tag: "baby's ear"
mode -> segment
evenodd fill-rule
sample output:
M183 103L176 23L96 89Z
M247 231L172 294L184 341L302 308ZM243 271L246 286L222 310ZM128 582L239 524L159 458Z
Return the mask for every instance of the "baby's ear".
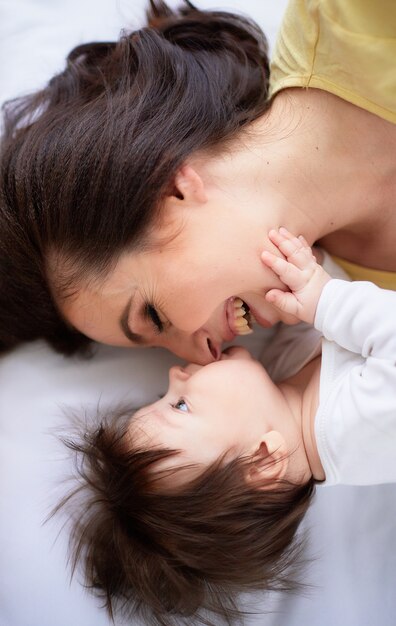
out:
M251 457L251 461L247 467L246 472L246 480L249 486L259 489L270 489L276 486L276 482L280 480L285 476L289 460L289 454L285 440L279 431L268 431L261 439L259 443L252 452Z

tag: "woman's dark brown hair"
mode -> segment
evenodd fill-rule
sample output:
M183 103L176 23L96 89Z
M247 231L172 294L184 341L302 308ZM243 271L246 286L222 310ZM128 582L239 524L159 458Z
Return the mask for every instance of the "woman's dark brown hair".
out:
M177 453L170 450L132 448L135 444L125 437L129 421L125 414L115 413L94 428L90 428L79 438L65 438L64 442L75 453L78 485L60 505L57 510L66 507L73 519L70 548L73 569L82 564L86 585L97 592L112 616L118 609L130 618L139 614L150 624L170 625L186 618L189 626L195 623L211 623L208 610L231 624L243 615L238 602L239 593L255 590L295 590L301 587L297 579L303 563L301 557L304 538L296 538L296 531L311 501L314 491L313 479L303 486L282 482L268 490L259 490L248 486L245 479L247 459L218 460L187 484L172 489L172 480L179 470L161 470L157 463Z
M162 198L171 187L176 170L194 152L222 146L266 110L269 72L265 36L252 21L226 12L200 11L186 0L179 10L173 11L161 0L150 0L147 27L122 35L118 42L92 43L76 47L68 56L66 69L51 80L46 88L31 96L8 103L5 107L0 169L0 351L5 351L23 341L44 338L57 349L69 354L88 344L88 339L70 327L57 311L53 290L74 286L75 281L89 275L98 276L108 271L122 251L144 245L150 228L158 216ZM68 267L64 277L55 263L51 269L53 281L49 281L49 258L62 261L58 266Z

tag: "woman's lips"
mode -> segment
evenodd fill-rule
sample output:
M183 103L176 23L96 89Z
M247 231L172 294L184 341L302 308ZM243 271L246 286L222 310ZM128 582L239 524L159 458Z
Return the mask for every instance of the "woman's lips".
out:
M236 334L232 325L232 321L234 316L234 302L235 298L231 297L225 302L224 311L224 332L223 341L226 342L232 341L235 338Z
M252 315L254 319L260 326L268 328L273 327L274 323L263 317L251 304L246 301L249 307L251 315Z
M207 340L207 344L210 352L215 361L219 360L219 359L221 355L221 345L219 346L215 345L215 344L212 340L208 338Z
M260 325L268 328L273 326L273 322L268 320L258 313L256 309L245 299L243 300L237 296L232 296L225 301L223 311L223 320L221 336L218 340L211 337L207 339L207 345L210 353L214 360L218 360L221 356L222 343L234 341L235 337L244 336L253 332L251 325L256 322ZM245 318L245 321L249 320L248 324L243 323L241 318Z
M227 302L227 308L226 306L228 328L233 335L232 339L236 336L244 336L253 332L250 325L250 313L247 305L240 297L232 297Z

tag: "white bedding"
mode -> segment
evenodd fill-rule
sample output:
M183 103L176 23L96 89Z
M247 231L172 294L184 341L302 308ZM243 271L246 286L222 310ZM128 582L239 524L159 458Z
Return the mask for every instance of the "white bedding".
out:
M95 406L99 400L103 406L114 400L129 399L134 403L146 402L162 392L166 385L168 367L175 359L162 351L118 350L101 346L93 360L64 359L38 341L0 360L0 626L110 626L111 622L93 597L81 587L77 577L71 581L67 561L67 536L60 517L44 524L45 518L66 488L62 480L70 471L70 463L53 430L59 425L65 425L64 407ZM367 488L321 488L305 521L311 532L307 556L315 558L307 571L306 582L311 586L305 596L246 597L246 609L256 613L244 623L250 626L328 626L394 626L396 611L396 485ZM62 67L65 55L72 46L91 39L114 38L121 27L142 16L142 1L110 0L0 0L0 96L1 100L40 86L53 72ZM207 1L197 0L199 6L239 7L256 18L272 39L286 1L260 0ZM263 615L270 606L277 613Z

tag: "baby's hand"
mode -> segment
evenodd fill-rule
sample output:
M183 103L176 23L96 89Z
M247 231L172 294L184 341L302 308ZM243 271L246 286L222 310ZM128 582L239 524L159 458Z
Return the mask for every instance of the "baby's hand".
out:
M269 231L269 237L272 242L286 258L281 258L268 251L262 252L262 260L269 268L273 270L284 284L289 287L290 292L285 292L278 289L273 289L267 292L266 298L270 303L281 311L295 316L300 320L313 324L317 306L323 287L332 277L318 264L312 252L311 248L302 236L295 237L283 227L278 230Z

